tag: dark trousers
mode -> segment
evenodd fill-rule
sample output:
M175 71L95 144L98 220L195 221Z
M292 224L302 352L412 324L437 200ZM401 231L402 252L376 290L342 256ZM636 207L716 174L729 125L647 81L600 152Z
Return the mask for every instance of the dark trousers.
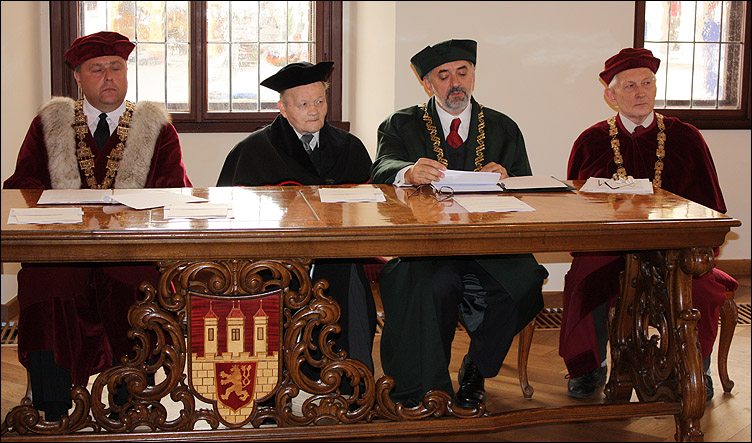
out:
M474 260L455 260L447 262L436 270L433 280L432 292L440 334L447 366L451 359L451 347L460 314L462 310L465 325L471 340L467 357L475 363L485 378L490 378L497 375L515 336L518 317L516 305L503 287ZM473 309L463 308L473 304Z

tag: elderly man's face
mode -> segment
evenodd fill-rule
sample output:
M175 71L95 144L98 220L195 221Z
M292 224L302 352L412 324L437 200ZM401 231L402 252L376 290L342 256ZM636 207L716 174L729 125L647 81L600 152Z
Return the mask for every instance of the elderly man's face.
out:
M127 67L126 60L119 56L101 56L84 61L74 73L77 83L90 103L101 112L110 112L118 108L124 100L127 92Z
M657 89L656 87L655 76L649 68L642 67L625 70L616 75L611 87L607 88L603 93L612 106L617 107L620 114L637 124L641 124L649 114L653 111Z
M301 134L314 133L318 131L323 127L326 115L328 110L326 98L326 89L323 82L317 82L292 88L285 90L278 103L278 107L282 116L286 118L296 131Z
M423 79L424 85L428 91L436 96L437 103L445 110L453 115L458 115L465 109L468 104L474 88L475 74L475 66L465 59L446 63L435 68Z

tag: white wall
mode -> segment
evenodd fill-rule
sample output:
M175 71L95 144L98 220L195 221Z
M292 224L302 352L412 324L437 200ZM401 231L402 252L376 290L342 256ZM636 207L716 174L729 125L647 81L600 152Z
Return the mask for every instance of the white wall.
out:
M564 177L568 155L573 141L581 131L614 113L602 99L602 87L597 77L605 59L633 43L634 2L459 2L355 1L344 3L344 18L343 115L351 124L351 131L361 138L373 156L376 152L376 127L393 110L424 102L428 98L410 67L409 58L427 45L451 38L473 38L479 43L475 97L483 104L507 114L519 124L525 137L534 174ZM49 36L46 2L4 2L2 7L2 181L12 174L19 146L38 107L49 98ZM719 260L750 259L750 130L702 130L711 148L730 215L742 221L742 226L729 233ZM247 134L185 134L179 134L189 175L196 187L214 186L226 153ZM545 290L560 290L569 259L567 254L542 254L537 257L552 273Z

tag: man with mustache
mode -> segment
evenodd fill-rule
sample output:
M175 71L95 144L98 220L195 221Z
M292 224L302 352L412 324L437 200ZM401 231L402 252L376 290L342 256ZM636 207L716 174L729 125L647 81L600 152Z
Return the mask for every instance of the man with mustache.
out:
M76 101L66 97L57 97L45 104L32 122L19 153L15 171L4 183L5 189L156 188L192 186L184 167L178 134L172 125L170 116L160 104L149 102L132 103L124 99L127 93L127 58L136 45L120 33L103 31L77 38L65 54L84 98ZM132 350L133 344L126 336L130 327L127 320L128 309L142 294L138 288L144 280L157 285L159 274L156 265L124 264L75 263L66 265L24 264L18 274L19 326L19 360L29 371L34 406L44 412L46 421L58 421L72 405L69 393L72 385L86 386L90 376L116 363ZM119 387L115 401L119 406L127 402L127 390Z
M497 375L514 337L543 307L541 292L542 284L548 273L530 254L470 257L395 258L385 265L380 278L380 291L385 312L385 322L381 342L381 359L384 372L397 381L391 399L412 406L419 403L428 391L438 389L451 394L453 390L448 368L451 358L451 345L460 315L471 339L470 347L459 372L459 389L453 397L453 404L465 408L475 408L485 400L484 379ZM473 97L477 44L474 40L449 40L425 48L412 57L411 63L426 90L432 95L426 104L399 110L388 117L378 128L378 150L371 174L372 183L423 185L439 180L446 169L499 172L502 177L532 175L522 134L516 123L506 115L477 103Z
M604 96L618 114L587 129L574 142L568 164L568 179L586 179L590 177L619 178L648 178L656 186L721 212L727 211L710 151L701 134L696 128L673 117L664 116L654 111L657 90L655 74L661 62L647 49L626 48L607 60L600 77L605 85ZM559 351L568 369L568 395L575 398L590 398L597 388L606 384L607 315L609 304L613 306L619 293L619 274L625 267L624 251L609 253L576 253L566 277L563 298L564 308ZM692 280L693 306L702 313L698 325L698 337L704 364L707 402L713 397L712 380L709 375L710 357L718 326L719 308L725 301L726 283L732 285L737 282L721 271L716 270Z

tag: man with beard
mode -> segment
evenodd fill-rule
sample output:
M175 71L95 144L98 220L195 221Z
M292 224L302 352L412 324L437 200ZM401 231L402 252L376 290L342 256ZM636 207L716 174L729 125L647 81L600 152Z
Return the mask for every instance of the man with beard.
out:
M548 273L531 254L470 257L442 257L396 258L386 264L380 276L380 290L386 319L381 341L381 361L385 373L395 378L396 384L391 399L409 406L419 403L428 391L437 389L453 393L448 367L458 316L462 320L472 341L459 372L459 387L452 404L473 409L485 400L484 379L497 375L514 337L543 307L541 287ZM423 185L439 180L447 169L501 173L501 177L532 175L522 134L516 123L506 115L482 105L473 99L477 42L470 40L449 40L424 48L411 59L411 63L431 97L426 104L405 108L390 115L379 127L377 156L371 171L371 183Z

